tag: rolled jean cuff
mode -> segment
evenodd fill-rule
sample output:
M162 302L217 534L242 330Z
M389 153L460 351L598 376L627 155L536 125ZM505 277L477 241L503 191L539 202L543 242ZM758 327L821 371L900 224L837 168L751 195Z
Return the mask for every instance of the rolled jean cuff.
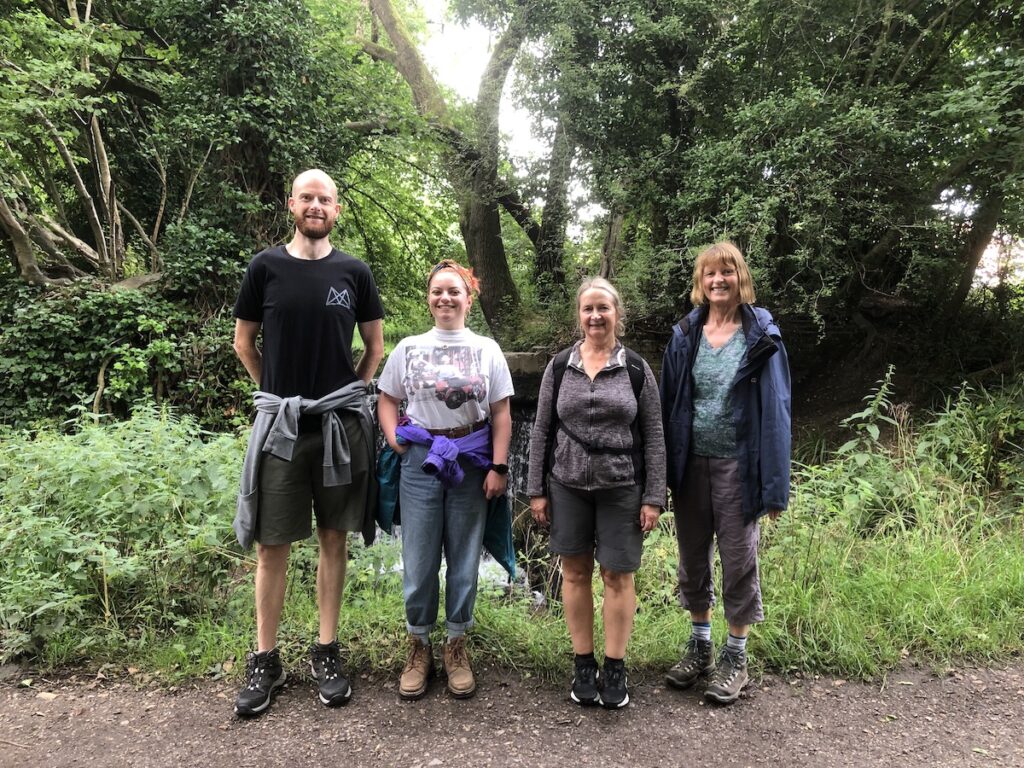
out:
M452 637L457 637L465 634L474 625L474 621L471 618L469 621L463 622L458 622L446 621L446 626L447 634Z
M407 629L410 634L421 637L430 635L434 628L435 624L423 625L414 625L407 622Z

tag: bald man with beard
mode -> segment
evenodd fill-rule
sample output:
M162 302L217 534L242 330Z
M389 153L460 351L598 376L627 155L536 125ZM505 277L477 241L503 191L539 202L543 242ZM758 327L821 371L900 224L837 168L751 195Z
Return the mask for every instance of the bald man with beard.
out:
M287 205L296 226L290 242L259 252L248 265L235 306L234 350L259 389L254 396L257 412L246 456L234 526L242 547L257 545L257 565L255 578L257 649L247 655L246 681L236 700L235 712L242 717L264 713L286 676L277 647L278 627L284 603L290 545L312 535L311 510L315 516L319 550L317 581L319 636L310 649L310 662L320 701L328 707L347 703L353 689L341 669L337 629L346 568L348 532L364 530L375 490L373 429L364 392L383 355L382 306L372 272L365 263L336 249L328 239L341 210L334 181L324 172L314 168L296 176ZM352 340L357 329L365 349L357 363L353 363Z

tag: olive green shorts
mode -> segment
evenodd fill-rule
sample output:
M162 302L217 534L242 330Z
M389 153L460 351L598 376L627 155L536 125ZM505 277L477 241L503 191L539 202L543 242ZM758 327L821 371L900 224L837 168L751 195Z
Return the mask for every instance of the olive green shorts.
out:
M292 543L309 537L312 533L311 508L315 515L317 527L342 531L356 531L362 529L371 468L369 451L357 416L342 413L341 419L348 437L352 461L352 484L330 487L323 486L323 441L321 432L299 434L290 462L268 454L262 454L259 476L259 504L255 536L257 542L269 545Z

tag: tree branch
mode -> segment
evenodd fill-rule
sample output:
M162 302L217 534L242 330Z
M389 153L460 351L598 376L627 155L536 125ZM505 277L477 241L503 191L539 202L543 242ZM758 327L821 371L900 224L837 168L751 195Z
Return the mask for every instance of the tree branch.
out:
M398 54L394 51L383 46L373 41L357 37L355 39L363 51L375 61L385 61L397 67L398 61Z
M41 110L36 110L36 114L49 133L71 176L73 184L81 199L96 243L96 253L99 258L99 263L105 267L109 266L110 262L109 255L107 251L105 238L93 199L86 188L83 180L65 143L57 130Z

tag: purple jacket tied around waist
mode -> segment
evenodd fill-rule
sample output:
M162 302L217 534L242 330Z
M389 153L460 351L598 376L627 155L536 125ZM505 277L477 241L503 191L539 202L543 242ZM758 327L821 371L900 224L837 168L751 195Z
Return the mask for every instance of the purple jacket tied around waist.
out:
M464 478L464 472L457 461L460 455L466 458L470 463L479 468L486 469L491 465L491 432L489 424L477 431L456 439L450 439L442 435L435 435L403 418L396 429L396 437L402 442L415 443L430 446L429 452L422 465L422 470L428 474L436 475L444 488L450 488L460 485Z

